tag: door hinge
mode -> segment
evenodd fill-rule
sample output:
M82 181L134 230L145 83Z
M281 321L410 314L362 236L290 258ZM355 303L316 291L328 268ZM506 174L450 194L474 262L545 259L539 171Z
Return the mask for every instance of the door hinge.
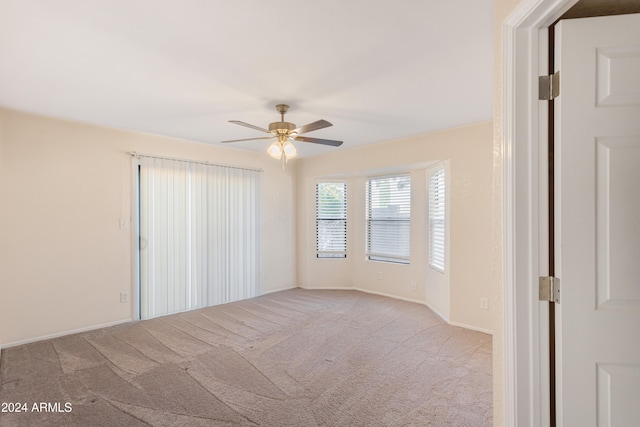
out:
M548 76L539 76L539 100L552 100L559 96L559 89L560 84L559 75L559 70L553 74Z
M539 278L539 300L557 303L560 303L560 279L552 276L545 276Z

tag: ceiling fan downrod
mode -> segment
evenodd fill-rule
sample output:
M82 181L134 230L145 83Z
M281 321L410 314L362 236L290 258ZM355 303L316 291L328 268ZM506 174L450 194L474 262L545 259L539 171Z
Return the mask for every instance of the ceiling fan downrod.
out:
M287 111L289 106L285 104L278 104L276 107L277 111L281 114L281 122L274 122L269 124L269 131L276 136L281 135L293 136L292 131L296 129L296 125L292 123L286 122L284 120L284 116Z
M279 104L275 106L277 110L281 115L281 121L284 122L284 116L287 111L288 111L289 107L288 105L284 104Z

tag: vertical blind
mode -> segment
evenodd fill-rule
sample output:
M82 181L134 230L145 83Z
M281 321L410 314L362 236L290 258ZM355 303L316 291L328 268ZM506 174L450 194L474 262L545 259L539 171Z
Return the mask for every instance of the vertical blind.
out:
M366 181L366 225L367 229L366 254L369 260L385 261L408 264L410 256L410 225L411 203L411 179L409 175L372 178Z
M346 228L347 222L346 213L346 183L342 182L327 182L316 184L316 226L317 258L346 258Z
M249 170L151 157L136 157L135 161L139 162L140 298L140 317L144 319L257 296L258 287L259 249L259 171Z
M429 178L429 262L431 267L440 271L444 271L445 265L445 171L444 166L441 166L431 172Z

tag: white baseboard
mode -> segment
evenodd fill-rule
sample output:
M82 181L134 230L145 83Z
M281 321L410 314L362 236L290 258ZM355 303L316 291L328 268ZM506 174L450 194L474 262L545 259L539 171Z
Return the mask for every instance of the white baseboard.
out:
M428 308L442 319L445 323L450 324L451 324L451 322L449 318L442 313L427 302L424 302L424 303Z
M309 287L302 286L298 287L301 289L312 290L357 290L356 288L350 287L342 287L338 286L334 287Z
M400 300L422 304L424 305L424 301L416 299L407 298L385 293L366 289L355 287L301 287L302 289L317 290L353 290L371 294L387 297Z
M457 322L449 322L450 325L459 327L484 333L491 335L493 335L493 333L491 330L461 323Z
M424 305L424 301L419 300L415 299L407 298L394 295L381 292L364 289L360 288L355 288L354 286L353 290L355 290L371 294L387 297L400 300L416 303Z
M70 335L113 326L133 321L133 319L124 319L126 320L121 320L77 329L37 337L24 340L16 341L4 344L1 348L8 348L31 343L44 340Z
M263 290L261 291L261 295L265 295L269 294L283 291L288 290L295 289L299 287L297 286L294 285L294 286L285 287L272 290Z
M425 305L433 312L437 315L446 323L450 325L455 326L488 334L493 335L492 331L487 329L465 324L463 323L450 321L449 319L436 309L426 302L416 299L407 298L385 293L354 287L301 287L302 289L317 290L353 290L387 297L391 298Z

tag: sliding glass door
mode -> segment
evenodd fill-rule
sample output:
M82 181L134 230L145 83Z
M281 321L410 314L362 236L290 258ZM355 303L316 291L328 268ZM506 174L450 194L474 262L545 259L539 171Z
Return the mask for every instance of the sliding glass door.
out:
M259 171L137 155L139 178L139 246L140 318L144 319L257 296L259 286Z

